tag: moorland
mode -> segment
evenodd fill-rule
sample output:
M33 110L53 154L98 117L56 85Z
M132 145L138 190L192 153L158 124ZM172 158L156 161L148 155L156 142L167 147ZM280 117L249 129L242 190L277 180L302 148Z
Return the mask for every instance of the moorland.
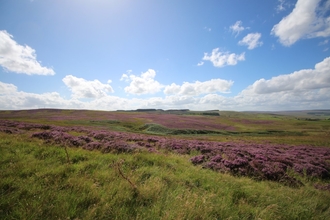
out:
M0 219L7 219L327 219L330 215L330 110L291 111L283 112L241 112L212 110L208 111L141 109L133 111L107 111L44 109L0 111Z

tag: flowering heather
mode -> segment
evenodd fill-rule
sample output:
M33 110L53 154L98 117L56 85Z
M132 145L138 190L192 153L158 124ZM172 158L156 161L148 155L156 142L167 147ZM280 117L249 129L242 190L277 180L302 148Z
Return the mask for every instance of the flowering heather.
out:
M15 111L11 111L10 118L14 119L27 118L41 120L60 122L65 121L65 122L74 121L92 121L96 122L101 121L107 121L128 122L133 123L138 121L144 124L150 123L159 124L168 128L177 129L186 129L209 130L236 130L233 126L221 123L221 121L214 119L218 117L214 117L197 115L179 115L167 113L157 113L135 112L114 112L98 111L76 110L74 111L70 110L48 109L37 109L39 110ZM0 115L1 120L4 116L6 120L7 115Z
M321 190L325 190L330 191L330 184L324 184L326 185L319 184L315 184L314 187Z
M55 130L56 131L49 131L37 132L33 133L31 137L34 137L45 140L48 143L52 143L64 145L75 146L75 147L82 146L84 143L85 145L85 139L73 136L67 133Z
M51 126L47 125L31 123L22 122L10 121L0 121L0 127L3 128L14 128L22 130L26 130L41 129L46 130L51 128Z
M248 176L257 179L264 179L299 185L299 182L288 176L288 171L294 171L299 174L324 179L330 178L330 149L323 147L293 146L269 144L218 142L169 138L140 134L135 134L124 132L119 132L104 130L94 130L84 127L66 127L7 121L0 120L0 131L8 133L23 133L29 132L32 138L38 138L43 140L48 143L63 145L74 147L81 147L88 150L99 150L105 153L127 153L136 151L142 148L146 149L151 152L158 152L163 149L172 151L181 154L189 154L192 152L200 154L191 158L191 162L195 165L200 165L205 168L214 170L220 172L226 172L235 175ZM70 135L70 132L76 132L79 136Z

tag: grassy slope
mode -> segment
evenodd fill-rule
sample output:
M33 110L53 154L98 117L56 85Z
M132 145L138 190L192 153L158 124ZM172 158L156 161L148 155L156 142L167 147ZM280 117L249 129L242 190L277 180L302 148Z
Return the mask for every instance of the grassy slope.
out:
M290 188L274 182L264 181L257 182L247 178L241 178L217 173L194 166L189 161L190 156L177 155L170 152L151 153L143 151L133 154L104 154L72 148L68 150L71 164L68 164L64 148L46 145L40 141L23 135L10 135L0 132L0 219L154 219L301 219L326 219L330 214L330 192L317 190L312 186L319 180L312 180L299 177L304 184L302 188ZM176 137L222 141L265 142L282 143L297 145L304 144L329 147L330 120L310 121L298 120L294 117L266 114L222 112L220 117L214 117L215 122L236 127L235 133L220 131L224 134L186 135L176 135ZM139 118L140 115L149 113L58 110L32 111L0 111L0 119L66 126L88 126L97 129L107 129L131 132L148 133L148 131L140 128L153 121ZM136 189L124 178L116 168L122 158L125 162L120 166L123 175L136 185ZM164 135L169 129L161 130L157 135ZM263 121L273 122L264 125Z
M179 156L166 151L158 154L143 151L133 154L102 154L98 152L91 152L73 148L67 149L71 163L69 165L63 148L45 145L37 140L31 140L26 137L0 134L0 191L1 195L0 208L0 219L7 219L164 219L290 219L326 219L330 214L330 192L317 190L313 186L314 181L301 178L305 186L298 188L290 188L274 182L264 181L257 182L247 178L240 178L218 173L192 166L189 160L189 156ZM127 177L136 187L136 189L124 178ZM119 173L117 166L119 167L124 177ZM124 160L120 166L120 160Z

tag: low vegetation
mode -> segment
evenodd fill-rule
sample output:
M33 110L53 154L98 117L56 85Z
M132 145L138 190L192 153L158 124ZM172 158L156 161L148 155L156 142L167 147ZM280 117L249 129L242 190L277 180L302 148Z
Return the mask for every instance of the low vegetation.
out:
M319 134L327 135L329 131L328 120L304 121L304 125L294 125L300 120L286 116L255 115L251 114L220 113L221 116L197 115L187 116L181 115L183 122L194 124L199 119L219 117L217 123L226 128L235 127L235 130L223 130L211 129L214 133L198 133L201 129L188 129L169 127L158 123L156 116L149 112L138 113L134 112L101 112L56 110L48 112L36 111L39 117L27 117L27 112L0 112L0 219L327 219L330 214L330 148L326 139L318 138ZM174 131L191 131L184 134L169 133ZM278 133L280 123L284 134ZM215 128L213 123L204 125ZM248 130L253 121L253 130ZM312 140L320 141L312 145ZM280 144L276 137L284 142ZM70 116L71 120L62 119Z

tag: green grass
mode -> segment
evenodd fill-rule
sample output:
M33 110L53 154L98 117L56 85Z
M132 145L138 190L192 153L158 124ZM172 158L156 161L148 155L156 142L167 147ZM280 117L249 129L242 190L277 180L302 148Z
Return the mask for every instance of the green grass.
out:
M274 136L278 137L287 136L300 136L309 135L305 133L297 131L272 130L245 131L230 131L208 130L186 129L171 129L158 124L152 123L150 124L146 124L138 128L138 130L144 133L160 135L177 135L186 136L199 135L197 136L203 135L224 136L228 137L229 136L241 137L256 136L265 136L269 137Z
M275 182L265 181L255 181L251 179L213 172L191 164L189 160L190 156L181 156L168 152L150 153L146 151L142 151L132 154L103 154L97 151L87 151L76 148L67 148L71 164L68 163L64 148L45 144L41 141L18 135L9 135L0 132L0 219L327 219L330 215L330 192L317 190L312 185L319 180L310 180L300 177L305 186L298 188L291 188ZM129 181L134 184L136 188L131 185ZM122 174L117 170L118 166Z

